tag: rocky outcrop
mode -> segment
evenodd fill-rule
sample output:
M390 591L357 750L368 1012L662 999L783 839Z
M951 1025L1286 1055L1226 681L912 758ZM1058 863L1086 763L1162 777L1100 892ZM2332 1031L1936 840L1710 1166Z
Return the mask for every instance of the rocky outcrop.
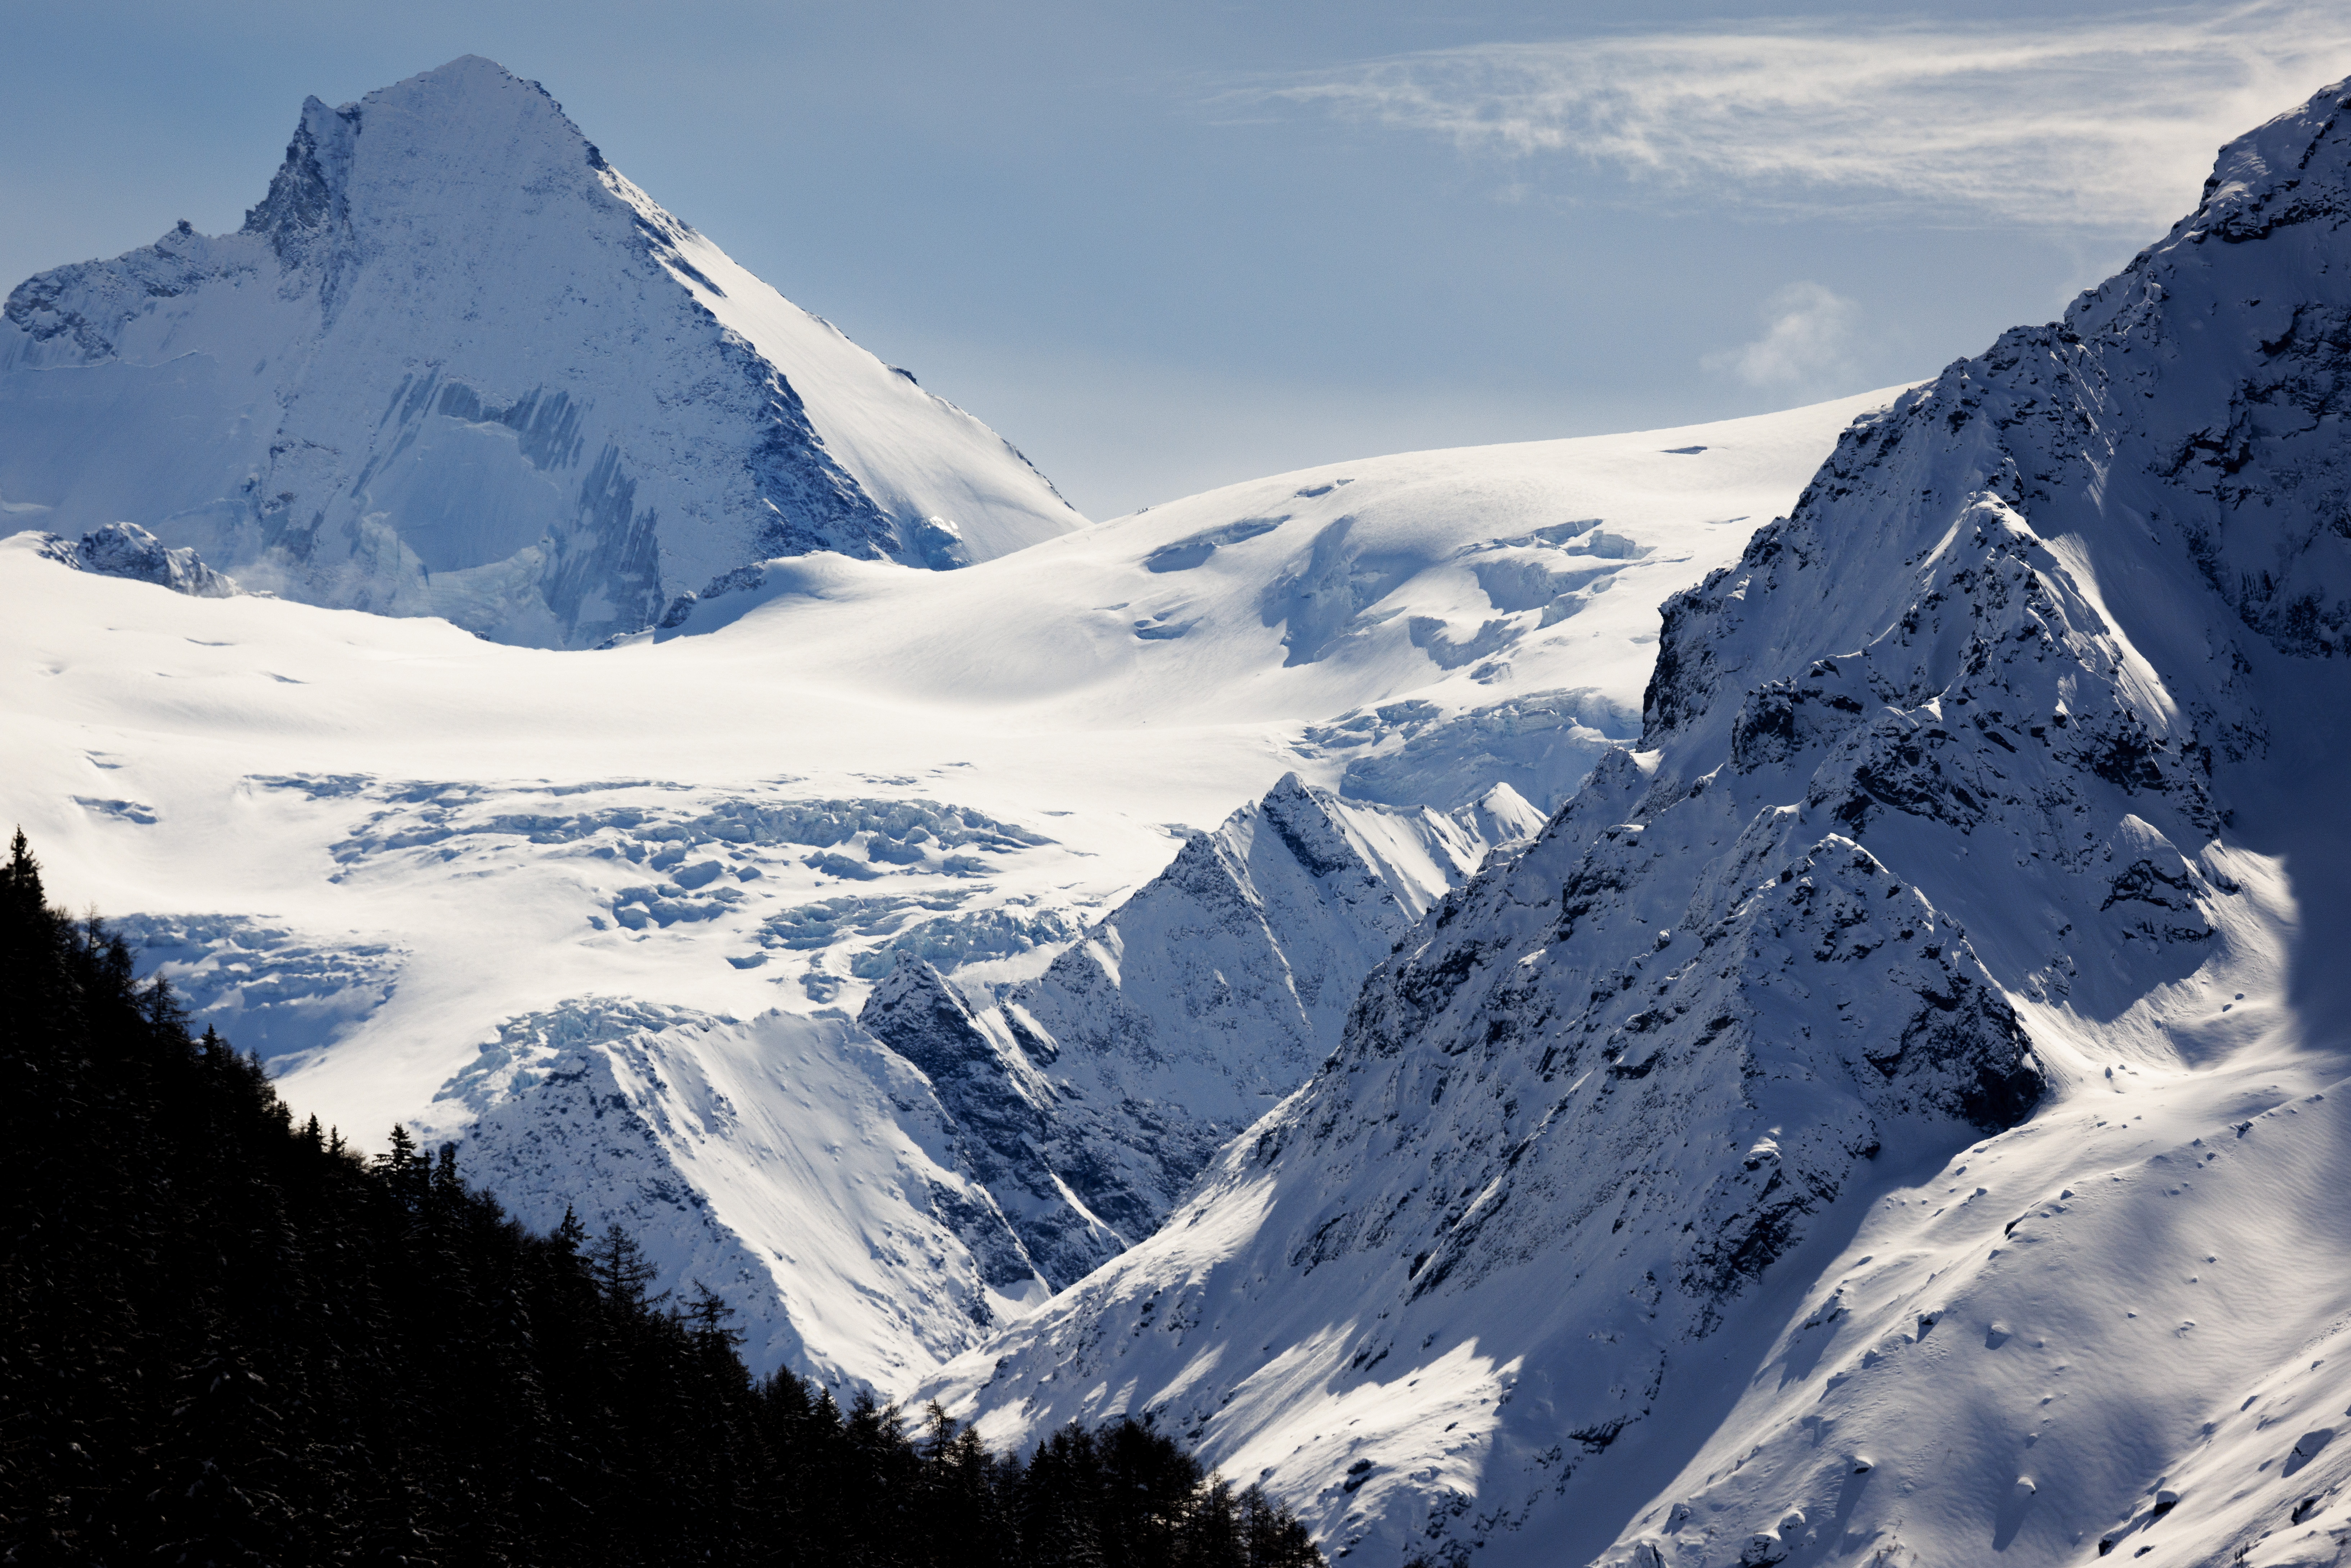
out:
M147 582L193 597L226 599L243 591L234 580L206 566L193 548L167 549L151 532L133 524L119 522L84 534L77 543L53 534L36 535L36 549L38 554L70 569Z

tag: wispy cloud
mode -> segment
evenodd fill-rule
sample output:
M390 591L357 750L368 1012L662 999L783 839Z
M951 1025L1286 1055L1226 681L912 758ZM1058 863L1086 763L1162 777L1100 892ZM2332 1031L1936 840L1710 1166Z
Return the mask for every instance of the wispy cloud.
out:
M1833 385L1850 373L1857 337L1858 311L1856 305L1816 282L1797 282L1776 291L1767 305L1765 330L1758 339L1736 349L1707 355L1701 363L1708 371L1730 374L1752 387L1771 391L1811 392Z
M2181 215L2221 141L2292 106L2351 68L2351 9L2266 0L2252 5L2113 14L2043 25L1977 26L1853 17L1541 43L1482 45L1387 57L1244 89L1239 96L1447 138L1466 149L1519 157L1565 152L1706 199L1825 208L1875 201L1968 222L1983 218L2055 226L2142 229Z

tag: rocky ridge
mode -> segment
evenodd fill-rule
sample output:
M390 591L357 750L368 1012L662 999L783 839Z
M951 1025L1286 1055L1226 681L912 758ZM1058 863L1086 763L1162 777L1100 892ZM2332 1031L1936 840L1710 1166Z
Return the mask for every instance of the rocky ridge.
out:
M1959 1554L2022 1539L2030 1561L2064 1560L2081 1536L2025 1482L1951 1492L1933 1533L1902 1500L1934 1475L1861 1488L1872 1466L1822 1442L1827 1406L1752 1428L1771 1486L1729 1479L1736 1447L1698 1368L1759 1353L1756 1379L1802 1380L1822 1353L1804 1333L1855 1314L1855 1284L1808 1286L1875 1196L1999 1158L2124 1069L2241 1088L2167 1019L2192 999L2286 960L2273 868L2231 831L2232 810L2282 787L2272 717L2335 685L2351 537L2338 526L2345 447L2331 413L2351 357L2328 326L2351 302L2330 259L2351 206L2351 138L2341 85L2225 149L2199 210L2052 326L2017 330L1851 428L1789 517L1757 532L1738 563L1669 601L1638 746L1610 758L1526 854L1451 894L1366 986L1336 1059L1219 1161L1158 1236L953 1368L929 1388L1004 1436L1121 1408L1150 1409L1308 1509L1333 1549L1505 1562L1576 1542L1576 1560L1765 1563L1828 1552ZM1875 1407L1844 1385L1923 1338L1968 1279L1997 1274L1998 1236L1960 1271L1951 1252L1878 1270L1870 1352L1831 1377L1820 1396ZM2076 1521L2126 1501L2146 1479L2105 1452L2037 1460L2077 1484ZM2083 1392L2126 1423L2179 1398L2118 1357ZM1907 1418L1965 1427L1978 1394L1957 1369L1912 1376ZM2313 1067L2341 1059L2342 1030L2319 1017L2301 1026Z
M224 598L244 591L234 580L207 567L193 548L167 549L151 532L133 524L117 523L84 534L78 541L69 541L56 534L36 533L31 537L37 553L67 568L150 583L196 598Z
M1041 977L977 1009L932 965L907 952L859 1014L860 1024L924 1071L963 1129L960 1159L996 1197L1024 1245L1020 1264L1058 1291L1154 1231L1217 1149L1300 1083L1332 1049L1358 984L1432 901L1499 850L1515 850L1539 817L1502 786L1479 809L1447 814L1351 802L1290 775L1217 829L1188 840L1173 862L1061 953Z

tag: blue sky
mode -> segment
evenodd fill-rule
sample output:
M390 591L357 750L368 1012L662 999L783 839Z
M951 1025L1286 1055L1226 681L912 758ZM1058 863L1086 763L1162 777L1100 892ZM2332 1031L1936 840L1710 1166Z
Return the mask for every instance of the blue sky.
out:
M1321 4L0 4L0 287L50 265L130 249L184 217L208 232L235 227L267 183L306 93L337 103L467 51L543 82L623 172L797 301L999 428L1097 518L1239 478L1379 452L1656 426L1761 411L1928 375L2017 321L2047 319L2192 204L2215 144L2351 71L2351 16L2297 4L2138 6L1981 4L1969 9L1737 5Z

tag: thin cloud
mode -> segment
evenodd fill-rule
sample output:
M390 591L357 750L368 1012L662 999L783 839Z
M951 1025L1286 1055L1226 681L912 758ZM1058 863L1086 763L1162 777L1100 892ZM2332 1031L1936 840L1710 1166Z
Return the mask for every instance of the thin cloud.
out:
M1767 328L1758 339L1739 348L1705 356L1702 364L1710 372L1732 374L1750 387L1771 391L1813 391L1850 377L1858 334L1858 307L1817 282L1797 282L1777 291L1767 305Z
M1254 87L1237 95L1448 139L1466 150L1524 158L1562 152L1710 200L1837 209L1861 202L2037 225L2142 229L2181 215L2222 141L2282 111L2351 68L2351 12L2294 4L2260 3L2224 9L2147 11L2045 25L1966 26L1855 18L1748 25L1733 31L1659 33L1548 43L1484 45L1392 57Z

